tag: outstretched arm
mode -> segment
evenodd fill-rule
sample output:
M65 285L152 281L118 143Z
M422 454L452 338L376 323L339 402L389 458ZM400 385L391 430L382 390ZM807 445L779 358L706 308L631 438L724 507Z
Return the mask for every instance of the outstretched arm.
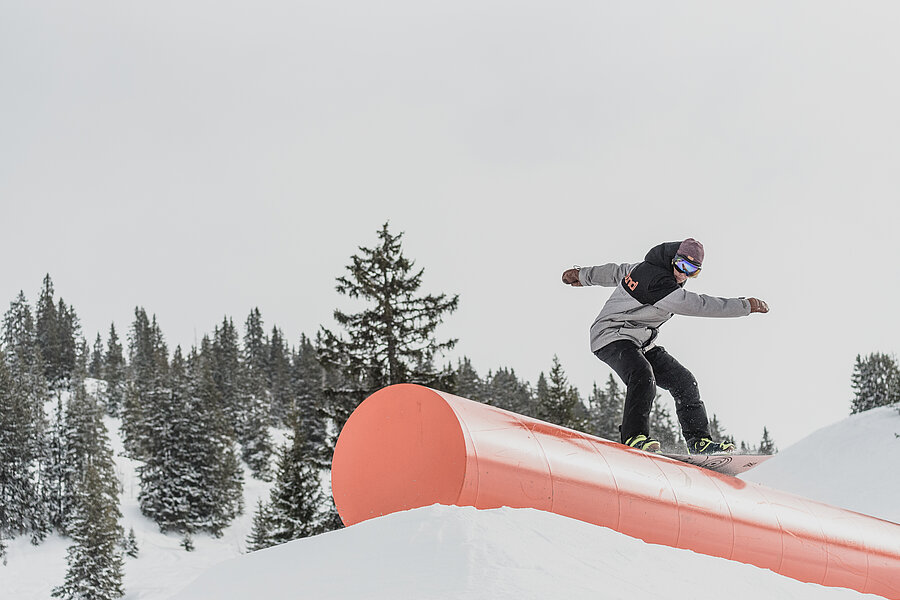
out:
M683 289L677 289L654 305L659 308L679 315L707 317L735 317L746 316L755 312L763 313L768 312L768 305L763 301L756 298L723 298L694 293Z
M634 266L630 264L622 264L610 263L605 265L586 267L578 267L566 270L562 276L563 283L576 287L596 285L608 287L616 287L625 276L631 269Z

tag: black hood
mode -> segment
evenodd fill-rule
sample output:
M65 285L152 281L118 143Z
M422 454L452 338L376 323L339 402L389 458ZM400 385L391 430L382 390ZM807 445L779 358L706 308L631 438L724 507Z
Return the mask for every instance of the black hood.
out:
M681 243L682 242L667 242L658 245L649 250L645 257L646 262L665 269L669 269Z

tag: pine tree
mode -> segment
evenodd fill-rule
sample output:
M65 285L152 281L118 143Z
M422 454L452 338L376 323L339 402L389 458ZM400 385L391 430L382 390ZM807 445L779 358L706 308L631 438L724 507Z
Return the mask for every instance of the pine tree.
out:
M133 527L129 529L128 537L123 536L121 546L126 556L133 558L139 558L139 547Z
M242 510L242 478L231 430L224 412L222 400L215 382L211 343L208 337L204 337L200 354L194 351L188 361L183 358L180 348L176 349L169 374L169 393L159 398L154 411L149 415L147 426L155 441L145 456L146 462L138 470L141 481L140 501L142 513L156 521L162 531L189 533L206 530L217 536Z
M142 412L141 435L153 441L144 444L143 463L137 470L140 480L139 502L143 514L156 521L162 531L174 530L183 531L186 523L190 520L190 507L185 497L191 493L191 482L188 474L192 461L199 458L188 455L184 446L187 433L196 417L191 411L191 383L188 378L184 359L179 346L174 352L171 367L168 372L168 393L155 395L156 401L150 411ZM126 416L130 409L126 403Z
M50 526L65 534L66 521L71 510L71 505L67 500L72 485L71 470L66 462L66 407L64 403L62 394L58 394L53 412L53 417L48 428L46 436L48 441L48 463L43 475L43 499L47 507Z
M650 414L650 420L651 436L659 440L663 451L678 453L683 452L686 446L681 434L680 427L670 413L667 406L660 402L660 398L658 394Z
M36 310L35 335L42 359L44 376L52 388L66 389L75 371L80 324L74 308L67 306L62 299L55 303L53 283L48 273L44 279Z
M293 392L291 382L291 372L290 353L282 331L277 326L272 328L268 346L269 350L268 358L266 362L266 372L267 386L270 392L272 415L276 423L285 424L290 422L289 415L292 409L293 399Z
M102 376L106 383L104 397L107 414L118 418L124 401L126 388L126 365L121 344L118 337L114 324L111 324L102 369Z
M91 354L90 363L88 369L88 376L95 379L103 379L104 349L103 342L100 334L98 333L95 340Z
M271 479L270 466L271 458L274 451L272 437L269 431L268 407L264 403L265 397L253 396L248 396L244 411L245 420L240 438L241 450L241 455L251 472L254 478L266 481Z
M36 308L35 333L36 340L41 353L44 375L50 386L55 386L61 378L60 366L61 362L61 347L59 317L54 296L54 288L49 273L44 278L41 291Z
M118 504L119 487L107 431L102 421L102 411L97 401L85 392L83 383L84 369L80 368L75 371L74 393L67 407L64 441L66 452L65 460L69 471L65 529L75 542L67 551L68 568L64 583L53 591L53 596L69 600L80 600L86 598L105 600L123 597L123 556L119 542L124 534L119 522L121 516Z
M529 416L533 416L537 418L542 418L544 415L544 407L550 403L550 388L545 374L542 371L539 375L535 388L535 411L530 413Z
M318 353L311 340L306 335L301 335L300 343L292 358L292 386L294 402L287 422L298 423L307 447L305 451L318 468L329 468L331 456L329 452L323 391L325 372L318 359Z
M569 384L563 368L556 355L554 356L548 383L542 372L538 382L538 412L537 417L542 420L572 429L584 429L585 411L577 390Z
M267 548L273 545L270 540L271 520L266 505L260 497L257 503L257 507L253 519L251 532L246 540L248 552L252 552Z
M259 308L254 308L249 314L245 323L245 329L242 352L247 385L255 394L265 395L268 385L268 343L263 326L263 321Z
M624 405L625 394L619 385L614 375L609 374L605 388L600 388L594 383L592 394L589 400L589 412L592 423L592 432L599 437L613 441L620 441L621 436L619 428L622 420Z
M146 425L146 420L157 404L166 402L170 391L168 387L168 351L155 315L151 321L143 308L135 308L135 317L129 337L130 370L122 414L122 427L125 447L131 457L139 459L149 452L157 440Z
M246 404L241 383L240 351L237 331L231 319L225 317L220 327L216 327L213 336L210 358L214 381L221 399L223 411L230 426L237 434L241 433L246 416L244 412Z
M193 466L198 496L192 504L194 508L194 519L189 530L206 530L217 536L243 511L243 474L232 430L227 421L221 397L215 384L213 370L214 364L210 357L210 344L208 338L204 337L199 354L194 351L189 362L193 405L188 412L194 415L193 428L185 440L184 448L188 455L196 457Z
M32 412L16 390L4 356L0 355L0 428L0 539L14 537L29 530L29 505L36 502L40 495L34 480L35 458L32 453L34 442L33 437L36 433Z
M533 416L537 415L537 400L528 384L519 380L514 370L510 368L500 368L494 373L488 373L486 380L486 395L484 402L491 405L523 415Z
M59 385L68 390L70 380L74 377L79 366L77 361L86 359L87 354L82 347L81 329L79 320L73 307L68 305L60 298L57 309L58 323L58 361L57 370L59 381Z
M758 450L759 454L765 454L769 455L777 453L777 449L774 442L771 437L768 429L764 427L762 438Z
M5 455L0 463L0 511L5 514L0 523L0 530L18 533L31 532L32 542L37 543L50 532L49 509L42 482L49 466L49 448L46 419L43 408L49 396L47 383L44 375L32 312L21 291L16 300L10 303L10 308L3 319L3 344L7 381L5 387L2 431L0 435L0 453Z
M454 376L454 392L462 397L479 402L483 401L485 384L472 365L471 361L468 357L464 357L458 361Z
M274 545L320 533L326 530L325 517L323 510L326 500L322 490L315 456L309 452L309 446L303 435L299 422L295 422L289 439L279 452L278 469L275 484L270 492L270 498L265 510L266 528L269 545Z
M256 478L266 480L270 479L270 463L273 450L273 443L268 429L270 422L271 403L267 380L268 344L264 334L262 318L258 309L253 309L245 322L245 331L240 363L240 392L243 404L239 437L241 445L242 456Z
M89 463L79 486L79 499L71 528L74 544L67 550L67 570L64 583L53 590L52 596L66 600L81 600L85 599L110 600L124 596L123 573L124 562L118 542L121 537L121 531L118 524L119 514L115 490L110 491L99 466Z
M713 414L712 418L709 421L709 426L711 438L716 441L720 441L735 444L737 444L733 436L727 433L725 428L718 419L717 415Z
M102 411L96 399L86 392L83 380L84 371L78 371L72 392L65 407L63 423L60 437L61 443L61 459L60 463L63 467L59 477L59 513L60 517L56 523L62 533L69 533L71 526L71 516L77 514L77 503L81 500L79 484L89 465L93 464L102 470L97 473L103 476L111 494L117 499L117 483L114 464L109 446L107 430L102 420Z
M862 412L876 407L889 405L900 402L900 371L893 356L882 353L873 353L863 358L857 355L851 379L851 386L855 394L851 404L851 414Z
M419 295L424 270L413 271L414 263L403 255L401 244L403 234L392 235L386 222L378 234L379 244L372 248L359 247L360 253L352 256L347 275L337 278L336 290L343 295L364 301L367 307L354 314L335 309L334 318L347 334L347 339L322 327L323 343L320 349L322 359L327 368L341 371L344 379L342 389L328 388L331 402L331 415L339 430L352 411L365 396L387 385L409 381L428 382L438 374L420 371L422 366L429 367L434 356L453 347L457 340L437 341L434 331L441 323L445 314L456 311L459 296Z

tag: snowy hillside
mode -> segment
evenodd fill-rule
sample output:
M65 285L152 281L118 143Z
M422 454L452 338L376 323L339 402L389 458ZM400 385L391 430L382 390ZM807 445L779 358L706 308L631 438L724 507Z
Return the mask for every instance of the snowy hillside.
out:
M182 537L176 534L161 534L156 524L142 515L138 504L139 482L136 472L137 462L121 456L124 449L119 430L120 420L106 417L105 422L114 452L118 478L123 486L119 505L123 516L121 523L126 533L133 527L139 547L139 559L126 558L124 583L127 600L163 600L214 565L241 555L244 551L246 538L252 528L252 518L258 497L267 500L271 484L253 479L245 468L244 491L245 512L217 539L207 534L196 534L193 539L196 550L187 553L180 545ZM9 542L7 565L0 568L0 600L47 600L53 588L63 581L67 567L65 557L70 540L53 535L38 547L32 546L25 535ZM283 433L275 431L275 442L282 443Z
M138 486L132 461L116 456L123 491L121 502L124 529L134 528L140 547L140 559L126 559L126 600L192 600L283 599L432 598L631 598L637 592L665 598L694 597L728 589L730 600L768 598L840 598L867 597L855 592L803 584L759 568L662 546L649 545L609 530L539 511L503 509L491 511L436 506L383 517L342 530L243 556L256 499L268 494L269 484L247 478L245 486L245 513L218 540L205 534L194 537L196 551L188 553L179 546L181 536L160 534L155 524L140 515L137 503ZM820 430L744 476L748 480L891 520L900 521L900 483L890 475L900 471L900 413L885 407L857 415ZM0 600L47 600L51 589L62 581L66 569L65 552L68 541L54 536L35 548L24 537L11 541L7 566L0 568ZM117 454L121 447L115 420L106 421Z
M894 407L881 407L855 415L818 431L783 451L773 459L742 475L742 479L891 521L900 523L900 459L900 412Z
M214 567L172 600L308 600L486 599L575 599L688 598L707 596L718 590L729 590L728 600L757 600L761 598L826 599L876 598L853 591L805 584L756 567L658 545L651 545L607 529L532 509L500 509L481 511L468 507L433 506L382 517L314 538L288 543Z

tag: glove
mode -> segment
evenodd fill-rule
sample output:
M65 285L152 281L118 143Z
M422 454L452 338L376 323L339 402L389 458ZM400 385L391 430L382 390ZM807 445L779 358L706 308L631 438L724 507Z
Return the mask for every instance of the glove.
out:
M579 271L577 268L573 268L567 270L563 272L562 279L563 283L574 286L579 287L583 285L579 282L579 277L578 275Z
M765 313L769 312L769 308L766 302L762 300L755 298L748 298L751 308L751 313Z

